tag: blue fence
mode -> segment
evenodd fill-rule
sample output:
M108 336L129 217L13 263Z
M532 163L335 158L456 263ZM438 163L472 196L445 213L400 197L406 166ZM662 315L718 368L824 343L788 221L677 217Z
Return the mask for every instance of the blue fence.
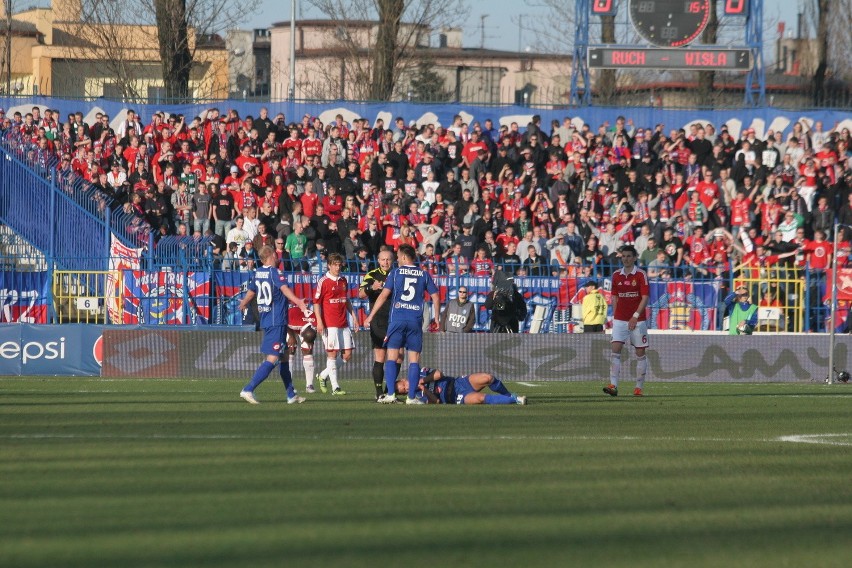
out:
M98 276L87 276L84 290L83 278L56 282L53 270L25 278L15 271L2 272L3 287L10 295L0 300L8 314L39 314L34 323L55 323L69 320L69 297L102 295L108 280L113 279L117 303L112 314L103 304L97 318L87 314L85 321L108 324L153 325L209 325L240 326L254 323L250 313L242 313L237 308L252 275L250 270L230 269L227 261L211 255L208 243L188 238L162 241L157 254L141 258L137 267L115 268ZM743 271L723 271L718 277L709 278L687 272L650 279L649 329L710 331L722 329L727 308L724 301L734 282L748 277ZM582 320L580 307L585 293L583 286L590 278L600 282L604 295L608 297L608 278L615 267L599 264L592 266L580 266L570 272L554 266L550 276L516 275L514 281L525 300L527 313L520 330L542 333L567 333L578 331ZM829 327L825 273L801 269L789 271L782 280L751 280L753 301L757 303L772 290L781 301L773 331L826 331ZM468 300L474 304L475 331L489 331L492 315L485 305L493 280L489 275L447 274L446 267L439 264L435 271L442 307L458 296L458 289L463 286L468 289ZM300 270L292 271L282 262L288 283L299 297L312 299L317 281L326 269L323 256L303 260ZM365 274L365 265L353 261L345 274L349 287L349 298L361 324L370 310L367 301L358 297L358 288ZM66 266L119 265L118 259L65 259L54 264ZM51 294L52 289L61 290L66 301L62 308L55 306ZM849 306L841 306L837 329L844 330ZM517 267L497 265L508 272ZM30 285L34 277L41 285Z

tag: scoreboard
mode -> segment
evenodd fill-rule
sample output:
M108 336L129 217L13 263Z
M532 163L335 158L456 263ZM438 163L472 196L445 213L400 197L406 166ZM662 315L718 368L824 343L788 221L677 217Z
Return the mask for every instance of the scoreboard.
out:
M626 4L630 26L648 46L595 46L587 51L588 68L689 70L724 70L743 71L751 69L753 64L751 51L747 48L722 49L709 46L688 47L701 36L711 19L713 6L711 0L591 0L590 7L592 16L616 16L620 5ZM719 0L723 16L746 17L749 11L749 0Z

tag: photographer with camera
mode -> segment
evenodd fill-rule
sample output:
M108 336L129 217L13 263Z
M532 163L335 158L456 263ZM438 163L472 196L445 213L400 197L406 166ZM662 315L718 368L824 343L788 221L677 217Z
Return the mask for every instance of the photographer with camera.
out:
M518 333L520 322L526 319L527 313L527 307L524 299L514 284L514 278L501 270L497 270L492 281L492 289L486 297L484 306L491 311L491 333Z

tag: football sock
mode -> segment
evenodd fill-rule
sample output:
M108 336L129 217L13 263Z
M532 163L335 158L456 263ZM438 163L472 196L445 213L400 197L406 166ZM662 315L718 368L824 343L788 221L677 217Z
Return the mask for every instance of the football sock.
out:
M396 378L399 372L399 364L394 360L389 359L384 363L385 375L385 382L388 393L395 395L396 392L395 387Z
M288 365L291 371L291 374L295 367L295 355L291 353L290 353L288 357Z
M636 381L636 387L640 389L644 387L644 383L647 375L648 363L647 356L644 356L637 358L637 371L638 377Z
M293 398L296 394L295 389L294 389L292 377L289 365L282 361L279 367L279 374L284 384L287 394L288 398Z
M492 395L486 394L484 404L493 405L498 405L515 404L516 400L514 397L500 394L496 395Z
M408 369L408 377L409 389L408 398L411 399L415 398L415 395L417 391L420 377L420 367L419 363L410 363Z
M492 376L493 380L489 385L490 390L491 390L502 395L511 396L511 392L507 389L500 379L495 376Z
M383 363L374 361L372 372L372 377L373 379L377 397L387 392L385 383L384 378L384 369Z
M266 379L274 368L275 364L268 361L264 360L258 368L252 378L249 384L244 387L243 391L253 392L258 385Z
M305 374L306 386L312 386L314 379L314 360L312 355L303 355L303 365Z
M329 356L327 363L327 367L326 369L327 375L331 383L332 390L339 388L337 372L337 358L330 358Z
M618 383L621 371L621 353L612 353L611 361L610 384L615 385L613 386L618 387Z

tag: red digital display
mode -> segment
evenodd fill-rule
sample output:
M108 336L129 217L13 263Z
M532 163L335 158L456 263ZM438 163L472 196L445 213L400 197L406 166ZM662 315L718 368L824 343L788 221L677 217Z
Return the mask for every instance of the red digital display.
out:
M616 0L592 0L592 14L600 16L612 16L616 14Z
M743 16L747 15L748 11L748 0L725 0L724 14L730 16Z
M610 68L621 69L640 68L649 69L712 70L749 70L752 64L750 51L743 49L666 49L644 48L595 48L588 51L588 64L590 68Z

